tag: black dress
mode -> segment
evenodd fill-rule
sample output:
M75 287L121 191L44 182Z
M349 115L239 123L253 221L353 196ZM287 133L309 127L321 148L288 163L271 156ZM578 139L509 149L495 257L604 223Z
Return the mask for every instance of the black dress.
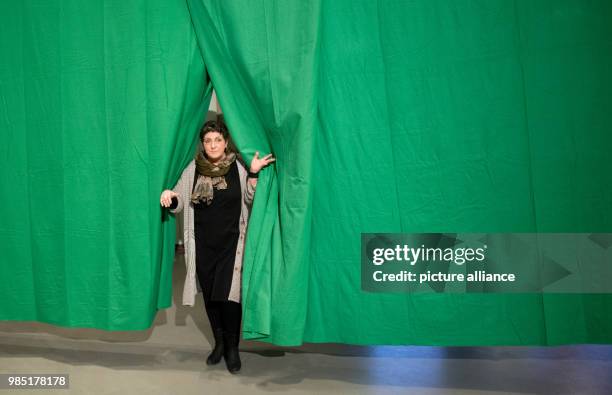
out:
M196 268L198 279L204 295L204 299L210 301L227 301L229 296L233 274L236 250L239 237L239 223L241 211L242 194L237 163L234 161L225 177L227 189L214 189L214 195L211 204L201 203L194 205L194 216L196 259Z

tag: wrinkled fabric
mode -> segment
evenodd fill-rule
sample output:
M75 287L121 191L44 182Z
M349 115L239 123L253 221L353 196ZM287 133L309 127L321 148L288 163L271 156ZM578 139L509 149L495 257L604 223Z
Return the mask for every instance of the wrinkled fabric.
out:
M171 283L175 227L171 215L162 220L159 197L162 190L173 186L194 152L198 129L204 119L210 96L204 67L186 5L183 0L89 1L61 0L2 2L0 9L0 153L1 195L0 218L0 320L41 321L63 326L90 327L113 330L148 329L158 309L171 306Z
M158 193L174 185L191 156L208 99L205 71L210 74L233 137L248 163L256 151L274 153L278 161L261 172L250 221L243 270L244 337L285 345L307 342L341 342L359 344L496 345L543 345L612 342L612 299L610 295L373 294L360 291L360 233L365 232L612 232L612 115L609 104L612 99L612 5L608 1L552 0L447 1L443 0L385 1L356 0L273 1L267 0L103 1L27 0L1 6L0 116L2 172L0 318L112 329L136 329L149 326L155 310L169 305L173 233L172 218L162 218Z
M488 345L542 345L576 343L609 343L612 339L612 297L608 295L466 294L374 294L360 291L360 233L365 232L611 232L612 226L612 163L607 156L612 148L611 79L612 7L608 1L450 1L440 0L397 1L343 0L291 1L237 1L187 0L203 56L234 138L249 157L255 149L273 152L279 158L274 167L265 171L258 187L248 235L243 278L244 336L289 346L307 342L340 342L361 344Z

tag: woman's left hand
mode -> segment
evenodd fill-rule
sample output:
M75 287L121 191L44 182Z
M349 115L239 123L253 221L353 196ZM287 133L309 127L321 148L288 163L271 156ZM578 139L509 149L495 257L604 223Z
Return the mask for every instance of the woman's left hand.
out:
M267 166L271 163L275 161L275 158L271 155L273 154L269 154L261 158L259 158L259 153L257 150L250 165L250 172L253 173L257 173L263 168Z

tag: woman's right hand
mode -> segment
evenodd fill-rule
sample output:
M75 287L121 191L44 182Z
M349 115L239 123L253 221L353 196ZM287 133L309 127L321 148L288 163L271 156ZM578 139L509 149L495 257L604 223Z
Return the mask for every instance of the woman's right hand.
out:
M175 197L179 197L177 193L171 190L164 190L161 195L160 200L160 204L164 207L170 207L172 203L172 199Z

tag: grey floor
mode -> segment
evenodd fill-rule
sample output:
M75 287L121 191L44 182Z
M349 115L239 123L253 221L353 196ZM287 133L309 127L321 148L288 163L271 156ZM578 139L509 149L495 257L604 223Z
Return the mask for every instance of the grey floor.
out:
M152 329L142 332L108 332L93 330L60 328L38 323L0 322L0 373L61 373L70 375L70 390L44 390L59 393L84 394L185 394L298 393L411 394L587 394L612 395L612 346L517 347L362 347L333 344L309 344L301 347L283 348L255 342L241 342L243 369L239 375L228 374L223 364L207 368L205 361L212 337L203 313L201 299L194 308L177 307L183 270L182 258L175 263L175 306L159 313ZM41 390L0 391L0 393L41 393Z

